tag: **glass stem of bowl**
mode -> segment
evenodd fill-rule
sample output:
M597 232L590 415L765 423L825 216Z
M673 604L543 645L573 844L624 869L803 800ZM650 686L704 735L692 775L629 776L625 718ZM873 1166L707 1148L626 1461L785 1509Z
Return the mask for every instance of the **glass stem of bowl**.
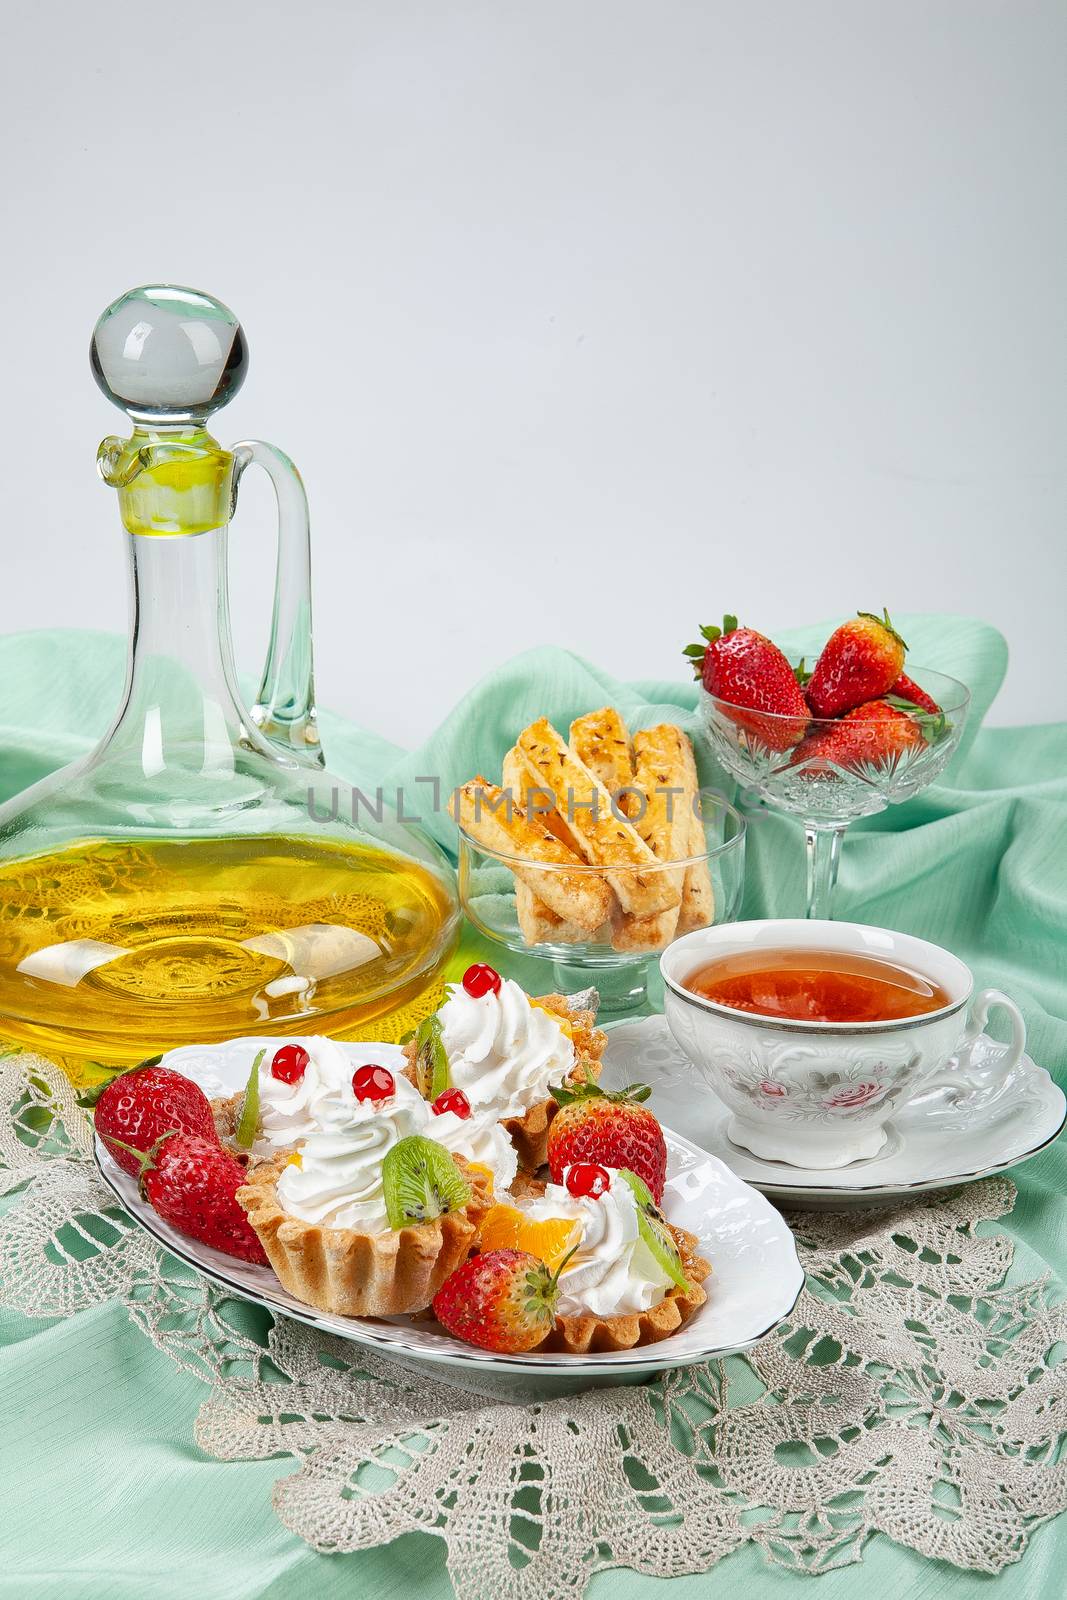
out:
M846 829L842 826L805 824L807 870L807 898L806 917L829 920L832 916L831 905L838 872L841 844Z
M662 982L659 978L657 959L651 959L621 966L596 968L556 961L553 967L555 988L559 993L570 995L592 987L596 988L600 1000L598 1014L601 1023L637 1016L659 1009L662 1001ZM658 980L659 996L648 994L648 983L654 973L654 986Z

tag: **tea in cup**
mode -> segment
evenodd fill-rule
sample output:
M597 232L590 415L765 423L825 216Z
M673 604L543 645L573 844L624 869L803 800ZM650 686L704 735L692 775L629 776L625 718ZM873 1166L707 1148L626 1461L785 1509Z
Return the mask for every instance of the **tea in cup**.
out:
M984 1065L981 1084L969 1072L969 1056L994 1006L1009 1012L1012 1042L997 1053L992 1070L998 1081L1008 1078L1025 1049L1025 1026L1017 1005L997 989L975 994L971 970L949 951L913 936L861 925L829 921L773 919L698 930L675 941L661 956L666 1020L677 1042L732 1114L728 1137L758 1156L808 1168L834 1168L877 1155L887 1140L886 1123L910 1098L936 1085L951 1086L964 1095L989 1087L990 1065Z

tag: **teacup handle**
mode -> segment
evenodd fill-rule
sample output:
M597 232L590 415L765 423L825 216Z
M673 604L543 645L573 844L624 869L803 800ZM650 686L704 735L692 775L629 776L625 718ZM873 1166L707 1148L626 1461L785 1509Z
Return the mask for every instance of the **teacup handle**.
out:
M956 1053L956 1066L944 1068L922 1083L922 1091L944 1087L971 1092L986 1090L999 1090L1021 1060L1025 1050L1026 1028L1022 1014L1013 1000L1001 991L991 988L982 991L973 999L969 1020ZM1008 1012L1011 1024L1011 1042L990 1054L980 1071L972 1066L971 1059L975 1045L984 1032L990 1011L998 1007Z

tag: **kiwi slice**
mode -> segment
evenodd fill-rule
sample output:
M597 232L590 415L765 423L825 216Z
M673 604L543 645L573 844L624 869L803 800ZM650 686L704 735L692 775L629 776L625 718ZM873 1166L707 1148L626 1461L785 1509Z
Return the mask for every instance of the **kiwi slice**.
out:
M415 1036L416 1048L414 1067L417 1086L424 1099L432 1101L451 1085L448 1059L443 1042L440 1018L435 1014L421 1021Z
M629 1169L619 1168L619 1174L631 1189L637 1205L639 1235L654 1259L675 1286L686 1292L692 1287L685 1275L680 1252L665 1220L657 1207L647 1186L641 1178Z
M388 1222L393 1229L399 1229L433 1219L460 1209L470 1200L470 1190L452 1156L443 1146L419 1135L411 1135L400 1140L387 1152L382 1167L382 1179Z
M246 1086L241 1113L236 1133L236 1143L240 1149L250 1150L254 1144L259 1126L260 1103L259 1080L259 1070L261 1062L266 1052L264 1048L258 1052L253 1062Z

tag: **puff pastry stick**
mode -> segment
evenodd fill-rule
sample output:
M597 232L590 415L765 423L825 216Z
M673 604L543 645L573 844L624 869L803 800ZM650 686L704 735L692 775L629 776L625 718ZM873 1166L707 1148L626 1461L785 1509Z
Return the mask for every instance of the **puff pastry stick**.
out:
M560 917L535 894L528 884L516 879L515 892L516 916L525 942L530 945L549 942L570 943L582 942L592 936L589 930ZM514 746L504 759L502 776L504 790L509 792L530 819L539 822L570 848L574 848L569 829L555 810L543 810L545 790L539 785L533 786L532 794L529 773Z
M582 851L572 831L556 809L552 791L538 780L533 779L516 747L511 748L504 759L502 778L504 788L512 793L513 798L530 820L538 823L552 833L581 860Z
M495 852L527 858L520 864L507 863L517 879L526 884L548 908L561 918L589 931L599 928L610 913L611 890L599 875L580 870L584 864L549 831L528 817L509 800L502 789L479 776L459 788L449 801L450 814L476 842ZM558 870L539 871L533 862L541 862Z
M517 878L515 884L516 915L525 944L533 945L547 943L575 944L589 940L598 941L611 938L610 923L606 932L584 928L573 921L561 918L545 904L528 884Z
M582 761L578 760L546 718L541 718L521 733L516 745L530 772L556 795L556 806L577 838L587 862L602 868L624 910L637 915L648 915L680 902L680 891L668 875L656 870L656 856L625 817L616 815L609 792Z
M617 796L633 783L633 763L630 737L619 713L612 707L605 707L572 721L569 732L569 741L572 752L599 780L611 795Z
M712 924L715 917L715 897L708 864L705 859L694 863L686 869L677 930L679 934ZM691 857L701 855L707 850L707 842L700 814L699 784L692 744L686 736L684 753L686 760L686 788L685 805L689 828L688 853Z
M683 745L689 742L674 725L663 724L634 734L634 790L629 808L635 827L660 861L667 862L684 858L689 851L690 817L685 798L687 770ZM612 941L616 950L660 950L674 938L679 921L680 903L651 916L623 918L617 924ZM681 901L686 869L663 874L674 883Z
M635 784L645 799L643 815L635 819L635 827L660 861L683 860L688 853L690 811L686 806L687 768L684 748L688 743L685 735L674 725L664 724L634 734Z

